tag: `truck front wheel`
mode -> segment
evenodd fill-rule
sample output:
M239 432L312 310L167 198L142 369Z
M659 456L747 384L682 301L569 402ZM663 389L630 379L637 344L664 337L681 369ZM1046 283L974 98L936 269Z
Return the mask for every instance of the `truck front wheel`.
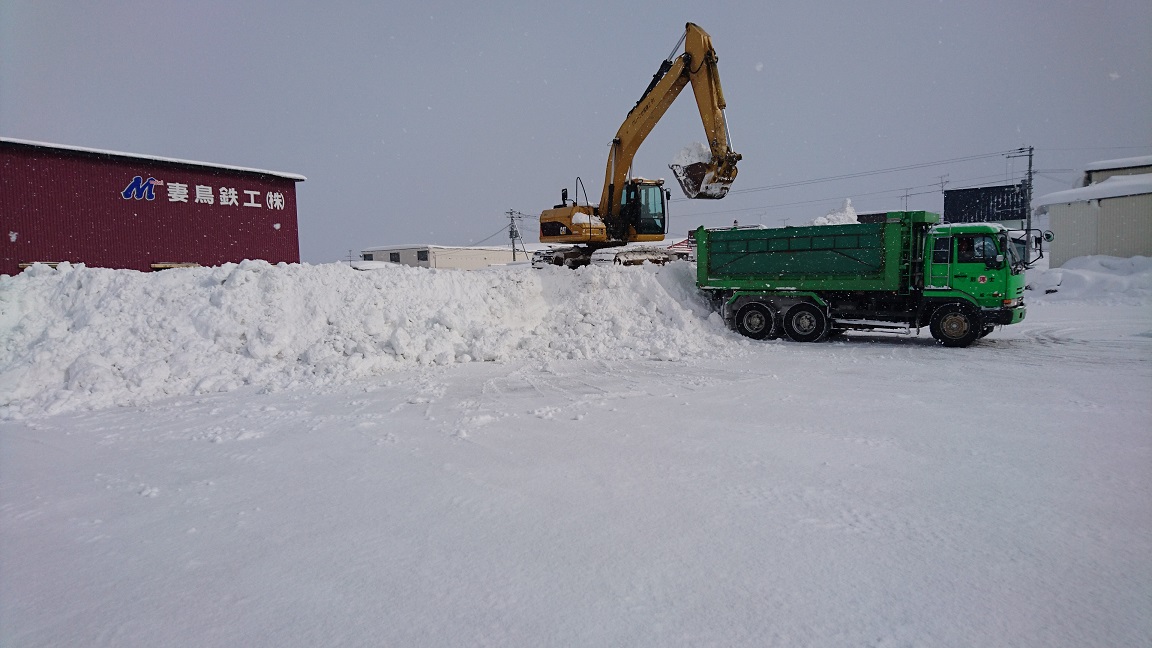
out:
M939 308L933 316L930 326L930 331L933 337L947 347L966 347L981 336L983 326L978 317L972 314L958 304L948 304Z
M753 339L763 339L769 336L773 328L773 316L771 310L763 304L757 303L751 303L740 308L735 319L735 328L740 334Z
M811 342L819 340L825 336L828 330L828 319L820 309L813 304L805 303L799 303L788 310L783 322L784 331L790 339L799 342Z

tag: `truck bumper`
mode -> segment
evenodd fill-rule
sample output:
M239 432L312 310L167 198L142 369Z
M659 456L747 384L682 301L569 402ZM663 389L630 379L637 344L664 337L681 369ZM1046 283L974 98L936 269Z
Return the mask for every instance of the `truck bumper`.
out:
M1023 305L1011 308L989 309L983 310L982 314L986 324L1007 325L1018 323L1024 320L1026 313L1026 307Z

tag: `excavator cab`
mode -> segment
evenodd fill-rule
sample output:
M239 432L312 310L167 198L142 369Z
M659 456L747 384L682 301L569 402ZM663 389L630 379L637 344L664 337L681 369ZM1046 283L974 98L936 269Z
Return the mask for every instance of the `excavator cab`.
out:
M621 196L621 221L639 236L628 237L632 240L661 240L667 232L666 203L666 196L662 180L648 180L634 177L626 184ZM660 238L646 239L647 236L657 236Z

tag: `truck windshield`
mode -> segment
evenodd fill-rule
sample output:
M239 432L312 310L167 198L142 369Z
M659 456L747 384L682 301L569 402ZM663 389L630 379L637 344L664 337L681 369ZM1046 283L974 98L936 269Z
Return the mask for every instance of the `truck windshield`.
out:
M1009 267L1014 268L1024 263L1022 252L1022 246L1017 244L1015 240L1008 238L1010 237L1006 234L1000 236L1000 247L1006 251L1006 256L1009 263Z

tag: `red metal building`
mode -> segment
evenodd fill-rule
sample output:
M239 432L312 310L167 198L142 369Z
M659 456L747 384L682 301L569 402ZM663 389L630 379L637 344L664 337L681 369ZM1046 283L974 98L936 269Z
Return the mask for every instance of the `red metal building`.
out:
M79 262L91 267L125 268L147 271L179 264L218 265L247 259L299 263L299 250L295 183L306 179L294 174L0 138L0 274L14 275L30 262Z

